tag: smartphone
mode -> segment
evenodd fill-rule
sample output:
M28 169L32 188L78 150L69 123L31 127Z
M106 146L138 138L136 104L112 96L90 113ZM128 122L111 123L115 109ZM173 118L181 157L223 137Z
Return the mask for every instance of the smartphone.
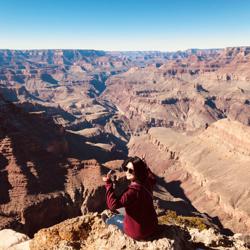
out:
M111 169L107 174L108 175L110 175L115 171Z

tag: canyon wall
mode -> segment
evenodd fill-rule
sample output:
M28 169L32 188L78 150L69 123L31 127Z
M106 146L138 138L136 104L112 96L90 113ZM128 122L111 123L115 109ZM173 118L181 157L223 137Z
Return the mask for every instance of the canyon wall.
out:
M134 137L129 144L130 146L130 154L139 154L144 151L152 168L161 176L165 178L167 182L180 181L180 186L184 193L185 198L191 201L193 206L201 212L205 212L214 217L218 216L223 226L229 228L235 232L241 232L248 233L250 229L250 219L249 172L250 153L249 148L250 139L249 134L250 132L249 127L235 121L231 121L226 118L214 123L201 133L194 135L188 135L174 131L168 128L151 128L146 135L139 137ZM142 140L146 142L141 145ZM157 159L155 164L154 159Z

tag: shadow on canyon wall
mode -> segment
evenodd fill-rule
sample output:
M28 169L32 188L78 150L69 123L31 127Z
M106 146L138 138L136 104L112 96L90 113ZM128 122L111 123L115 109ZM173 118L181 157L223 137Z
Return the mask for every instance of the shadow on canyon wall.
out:
M175 211L177 215L190 216L195 215L196 217L199 213L205 217L210 220L219 227L219 228L223 234L228 235L228 236L233 235L233 233L230 229L226 228L224 228L220 220L217 216L213 217L210 216L206 213L201 213L193 206L191 202L185 194L184 190L181 186L181 181L177 180L175 181L167 182L163 179L165 178L159 177L157 175L157 184L166 191L169 192L172 196L176 198L180 198L180 201L174 201L176 202L168 201L157 198L159 200L159 204L161 207ZM156 187L156 191L162 192L161 189L160 189Z
M113 141L116 146L115 145L115 150L111 150L111 152L105 150L96 146L92 145L86 143L86 139L83 136L71 133L67 133L66 138L69 145L69 157L76 158L82 160L95 159L100 163L105 163L105 162L117 159L125 159L128 150L126 146L126 143L114 136L109 134L105 140L100 141L100 143L107 143L111 141Z

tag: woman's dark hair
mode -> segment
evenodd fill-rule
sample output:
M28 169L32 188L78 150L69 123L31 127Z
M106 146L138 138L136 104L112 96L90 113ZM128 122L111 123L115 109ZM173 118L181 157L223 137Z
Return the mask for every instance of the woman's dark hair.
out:
M122 165L122 169L124 170L124 166L125 168L130 161L133 164L135 176L138 181L143 183L147 178L148 176L148 172L147 167L148 169L146 162L137 156L133 156L135 157L130 157L124 161Z

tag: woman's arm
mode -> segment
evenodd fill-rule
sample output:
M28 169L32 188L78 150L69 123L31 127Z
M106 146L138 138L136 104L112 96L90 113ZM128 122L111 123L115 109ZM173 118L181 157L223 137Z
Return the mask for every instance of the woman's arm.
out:
M121 196L120 198L116 197L116 196L114 193L113 185L111 181L107 179L106 183L105 188L106 186L106 201L107 205L110 210L115 210L119 208L128 206L136 200L137 196L137 191L133 189L128 188Z

